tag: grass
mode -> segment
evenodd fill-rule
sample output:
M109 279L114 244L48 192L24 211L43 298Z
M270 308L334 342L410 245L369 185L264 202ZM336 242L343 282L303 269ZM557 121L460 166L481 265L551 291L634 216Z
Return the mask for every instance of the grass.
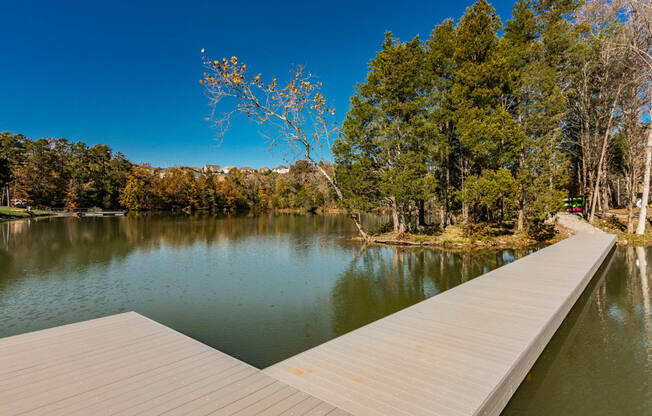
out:
M26 209L3 206L0 206L0 219L5 220L11 219L30 218L32 215L29 214ZM30 212L32 212L33 216L43 216L52 214L50 211L34 209Z
M626 219L613 217L607 217L602 219L598 218L595 222L595 226L608 233L615 234L617 237L617 244L620 245L643 246L652 246L652 218L648 217L648 219L644 235L637 235L632 233L628 233L626 229L627 228ZM638 208L635 211L633 225L635 231L638 223ZM626 210L610 210L610 213L626 214Z

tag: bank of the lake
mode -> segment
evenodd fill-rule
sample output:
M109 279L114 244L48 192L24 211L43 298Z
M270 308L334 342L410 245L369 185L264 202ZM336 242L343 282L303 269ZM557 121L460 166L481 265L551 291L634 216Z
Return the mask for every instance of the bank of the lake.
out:
M379 235L370 236L366 243L382 245L414 247L433 247L455 249L477 249L481 248L508 249L530 249L552 244L568 237L569 233L558 233L551 238L544 241L537 241L523 232L510 233L499 235L468 235L461 226L452 225L434 234L392 233L386 233ZM359 241L366 241L359 237L355 237Z
M3 206L0 206L0 221L7 221L24 219L38 217L44 217L51 216L54 214L50 211L44 210L31 210L29 211L23 208L19 208Z

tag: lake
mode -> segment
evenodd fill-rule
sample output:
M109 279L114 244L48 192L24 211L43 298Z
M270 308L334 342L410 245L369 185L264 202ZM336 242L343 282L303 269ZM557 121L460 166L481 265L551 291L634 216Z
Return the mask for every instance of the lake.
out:
M469 251L369 246L350 240L356 230L345 216L168 216L159 215L109 218L58 218L0 223L0 337L133 310L257 367L262 368L446 290L527 254L521 250L481 250ZM617 248L602 267L505 410L504 415L609 414L643 414L652 407L652 332L650 310L649 272L652 262L651 249Z

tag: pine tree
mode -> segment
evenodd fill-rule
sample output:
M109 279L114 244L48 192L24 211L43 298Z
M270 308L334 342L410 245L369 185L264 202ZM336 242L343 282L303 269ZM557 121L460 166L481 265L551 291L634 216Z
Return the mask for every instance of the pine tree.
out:
M431 197L435 178L429 170L428 151L430 144L429 135L424 131L426 99L423 71L424 54L421 42L418 37L409 42L399 42L387 32L381 50L369 65L370 70L365 82L356 86L356 94L351 100L351 108L344 122L342 138L333 147L338 168L337 173L338 182L348 196L347 200L358 208L373 206L386 206L391 211L395 232L401 233L411 228L410 214L415 206Z
M438 179L437 189L440 223L442 227L447 226L451 220L451 211L454 200L454 189L457 185L455 167L453 161L456 157L456 152L459 148L459 141L456 134L454 114L451 92L456 71L455 54L456 34L452 19L448 19L434 28L426 45L426 60L424 69L428 99L428 110L426 122L426 128L431 137L432 149L432 163Z
M508 109L524 135L519 151L517 165L514 170L518 185L518 209L517 230L523 230L527 223L542 221L561 207L565 193L563 189L567 173L565 156L558 145L562 140L560 117L566 107L557 82L557 72L553 61L546 59L544 46L540 36L541 25L536 16L529 0L520 0L515 4L512 19L507 22L501 42L505 50L509 69L509 76L504 101L508 103Z
M479 174L482 169L496 170L514 166L522 137L522 132L500 101L506 84L507 64L505 53L498 40L498 33L502 25L492 6L484 0L479 0L467 9L456 29L455 57L457 68L451 94L455 110L456 132L460 140L459 165L462 187L466 179L473 174ZM468 204L462 199L462 216L465 223L468 218Z

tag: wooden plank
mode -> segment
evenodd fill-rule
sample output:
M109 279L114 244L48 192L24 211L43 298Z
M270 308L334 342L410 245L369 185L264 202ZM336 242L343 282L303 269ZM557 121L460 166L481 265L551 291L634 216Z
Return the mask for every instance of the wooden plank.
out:
M263 372L298 389L356 415L376 414L383 415L498 415L523 379L615 243L615 237L607 234L577 235L396 313L269 367Z
M98 319L0 339L0 415L54 416L167 414L200 415L218 411L222 414L250 414L253 409L273 415L279 415L296 405L287 401L290 396L302 395L309 408L297 407L297 413L318 408L331 412L335 407L299 391L264 374L259 370L136 313L131 312Z

